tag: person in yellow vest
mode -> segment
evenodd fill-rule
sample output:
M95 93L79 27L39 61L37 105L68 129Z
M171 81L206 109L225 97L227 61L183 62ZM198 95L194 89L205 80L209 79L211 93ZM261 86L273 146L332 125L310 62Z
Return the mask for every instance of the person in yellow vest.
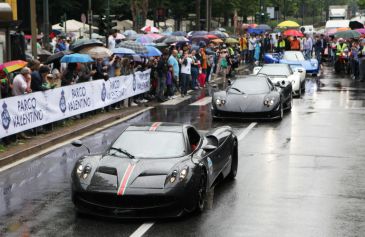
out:
M344 53L347 48L348 51L348 47L346 43L344 43L344 39L340 38L339 40L338 38L338 44L336 46L336 55L337 57Z
M284 51L286 47L286 43L284 39L281 37L283 36L279 36L279 38L277 44L277 52L284 52Z

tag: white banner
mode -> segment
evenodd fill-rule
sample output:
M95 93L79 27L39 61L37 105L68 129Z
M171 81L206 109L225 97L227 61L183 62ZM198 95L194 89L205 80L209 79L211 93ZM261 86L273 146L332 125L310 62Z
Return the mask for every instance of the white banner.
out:
M150 91L150 69L143 72L138 72L130 75L111 78L107 81L99 80L89 82L81 83L49 90L42 92L37 92L24 95L0 99L0 113L1 117L0 138L24 131L73 116L104 107L133 96Z

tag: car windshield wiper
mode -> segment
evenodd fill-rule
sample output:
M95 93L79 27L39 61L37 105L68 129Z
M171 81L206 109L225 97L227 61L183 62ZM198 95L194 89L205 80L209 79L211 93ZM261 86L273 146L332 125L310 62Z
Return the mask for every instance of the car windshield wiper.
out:
M113 147L109 148L112 150L112 149L117 151L123 154L132 159L133 159L136 157L134 156L125 150L120 148Z
M229 89L235 90L240 93L242 94L246 94L244 92L237 88L233 87L232 87Z

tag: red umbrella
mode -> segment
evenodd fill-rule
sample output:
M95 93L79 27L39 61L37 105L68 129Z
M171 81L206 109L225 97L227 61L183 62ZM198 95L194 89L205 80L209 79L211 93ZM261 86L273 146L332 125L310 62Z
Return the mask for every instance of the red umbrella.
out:
M304 36L302 32L301 32L297 30L292 29L284 31L283 35L284 34L286 36L291 36L302 37Z
M205 36L209 39L215 39L220 38L215 35L210 34Z

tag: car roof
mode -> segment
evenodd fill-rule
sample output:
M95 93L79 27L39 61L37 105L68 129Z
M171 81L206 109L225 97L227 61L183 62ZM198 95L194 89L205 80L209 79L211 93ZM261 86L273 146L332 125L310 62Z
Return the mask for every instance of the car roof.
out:
M147 123L138 123L130 125L129 125L125 131L145 131L164 132L169 132L182 133L184 129L187 125L178 123L158 122L149 122Z

